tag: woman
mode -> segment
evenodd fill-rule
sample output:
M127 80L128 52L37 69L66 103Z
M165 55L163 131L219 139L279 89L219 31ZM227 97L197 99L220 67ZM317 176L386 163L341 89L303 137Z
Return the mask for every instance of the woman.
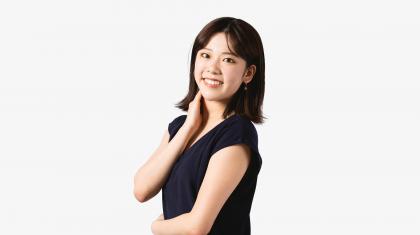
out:
M209 22L197 35L192 50L189 91L185 98L177 104L177 108L187 111L187 115L181 115L172 120L165 131L160 145L144 165L137 171L134 181L134 194L140 202L145 202L154 196L162 189L163 214L152 223L151 228L153 234L214 234L221 235L250 234L250 219L249 215L262 160L258 150L258 135L253 123L263 123L262 108L265 84L265 67L263 47L260 37L256 30L243 20L230 17L222 17Z

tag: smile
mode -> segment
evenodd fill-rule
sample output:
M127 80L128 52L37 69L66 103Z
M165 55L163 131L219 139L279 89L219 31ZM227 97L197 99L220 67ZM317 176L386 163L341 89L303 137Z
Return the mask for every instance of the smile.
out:
M205 77L204 82L208 87L215 88L220 87L222 85L224 85L222 84L224 83L219 81L206 78Z

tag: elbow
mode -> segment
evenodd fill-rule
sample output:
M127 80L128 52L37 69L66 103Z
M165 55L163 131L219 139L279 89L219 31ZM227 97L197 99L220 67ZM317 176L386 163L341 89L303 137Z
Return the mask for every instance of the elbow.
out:
M187 234L190 235L206 235L209 233L210 233L213 223L211 223L206 219L205 219L200 216L199 216L192 211L188 213L187 212L188 217L188 221L187 224L189 224L189 228Z
M147 195L144 190L139 189L138 187L134 187L133 193L135 198L140 202L143 203L147 201L148 200Z
M153 197L149 187L146 182L142 181L137 180L139 179L134 178L133 187L133 192L134 196L138 201L143 203L147 201L152 197Z
M139 191L134 190L134 196L137 200L138 201L143 203L144 201L145 203L145 198L142 193L137 192Z
M197 223L196 226L191 227L193 228L190 228L187 234L190 235L208 235L206 234L210 233L211 228L208 229L204 224L198 225Z
M192 229L186 234L191 235L206 235L209 233L207 232L206 232L202 229Z

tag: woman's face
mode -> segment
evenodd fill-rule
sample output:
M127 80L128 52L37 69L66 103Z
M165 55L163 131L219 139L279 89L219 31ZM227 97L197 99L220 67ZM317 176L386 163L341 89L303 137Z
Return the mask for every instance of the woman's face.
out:
M245 71L246 61L240 57L230 54L226 41L226 37L224 33L218 33L213 36L205 47L197 52L195 63L195 69L194 74L196 83L201 91L203 96L206 100L223 101L228 101L244 81L248 82L250 81L245 75ZM222 82L221 84L209 86L205 78L218 80Z

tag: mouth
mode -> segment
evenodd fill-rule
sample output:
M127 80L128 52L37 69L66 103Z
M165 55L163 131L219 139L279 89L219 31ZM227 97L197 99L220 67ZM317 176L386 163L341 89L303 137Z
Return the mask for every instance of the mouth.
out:
M221 81L214 79L206 78L202 78L203 81L204 79L204 83L209 87L214 88L222 86L224 83Z
M202 79L209 82L218 84L222 85L223 83L223 82L219 80L214 78L210 78L202 77Z

